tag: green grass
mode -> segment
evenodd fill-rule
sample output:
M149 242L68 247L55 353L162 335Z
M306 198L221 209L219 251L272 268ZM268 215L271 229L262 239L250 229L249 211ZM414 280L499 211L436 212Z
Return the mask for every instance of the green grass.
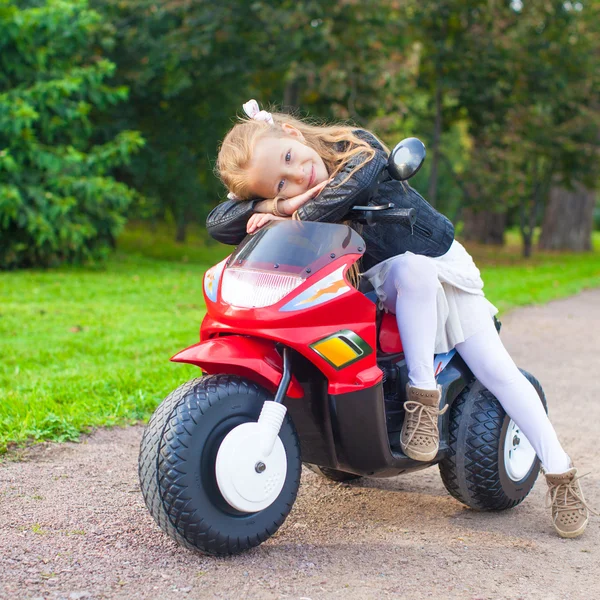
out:
M515 232L508 232L506 246L498 248L469 245L468 248L480 268L485 285L486 296L503 312L518 306L546 302L578 293L584 289L600 287L600 232L594 232L593 239L594 252L584 253L535 252L533 257L527 260L522 260L520 240Z
M198 341L198 328L205 310L202 292L202 276L208 264L165 262L118 253L107 264L105 269L63 269L44 272L28 271L0 274L0 453L12 442L49 439L62 441L76 438L86 427L119 424L147 418L159 401L175 387L199 373L198 368L169 362L169 357L181 349Z
M207 267L217 262L229 252L228 248L207 242L201 231L193 229L186 245L172 243L172 232L163 226L153 232L138 225L129 227L120 239L118 252L101 268L66 268L44 271L0 273L0 453L12 444L41 440L73 440L90 427L123 424L147 419L160 400L181 383L199 374L198 368L169 362L169 356L198 340L199 325L205 310L202 292L202 275ZM587 287L600 286L600 235L595 236L595 252L586 254L538 254L528 263L521 262L514 236L510 237L508 246L500 250L470 246L486 282L486 295L503 311L516 306L566 296Z
M205 229L201 228L197 225L189 225L187 232L187 238L185 244L174 243L174 233L173 228L163 223L150 227L142 223L131 223L120 237L118 243L119 250L127 254L160 260L211 265L221 260L231 252L231 248L218 243L208 236Z

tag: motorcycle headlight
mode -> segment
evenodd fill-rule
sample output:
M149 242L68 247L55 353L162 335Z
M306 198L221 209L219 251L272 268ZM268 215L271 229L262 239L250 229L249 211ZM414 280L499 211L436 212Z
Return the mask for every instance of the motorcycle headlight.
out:
M241 268L229 268L224 271L221 289L221 300L235 307L246 308L260 308L272 305L278 302L305 281L303 278L288 274Z

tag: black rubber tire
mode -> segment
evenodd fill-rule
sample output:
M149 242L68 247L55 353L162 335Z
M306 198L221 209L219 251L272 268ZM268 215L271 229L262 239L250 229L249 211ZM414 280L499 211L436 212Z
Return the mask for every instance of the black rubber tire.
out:
M279 436L285 448L287 460L287 473L283 488L277 499L267 508L256 513L243 513L234 509L225 501L218 488L214 468L217 452L224 437L238 424L257 421L265 400L272 400L272 395L257 384L232 375L215 375L191 380L173 391L155 411L142 438L139 462L139 475L142 492L149 511L162 530L186 548L205 554L220 555L236 554L260 544L274 534L284 521L293 506L300 483L301 467L300 445L294 426L288 415L284 420Z
M140 446L140 453L138 461L138 472L141 490L147 507L151 515L162 530L179 543L190 550L196 550L177 531L170 522L162 504L157 477L157 467L162 435L168 420L175 406L179 404L186 395L192 391L194 386L201 379L193 379L183 384L168 395L157 408L153 414L143 434Z
M322 467L307 463L303 463L307 468L315 473L320 475L327 479L337 482L342 482L354 480L361 478L361 476L331 468L326 467Z
M539 474L540 463L537 457L528 473L518 482L512 481L507 474L504 462L504 442L510 419L494 395L482 386L479 382L475 380L457 399L452 406L449 421L449 437L450 455L441 461L439 465L442 480L449 493L458 500L471 508L481 511L499 511L515 507L529 494ZM529 373L522 371L524 375L534 386L546 411L547 407L545 395L539 382Z

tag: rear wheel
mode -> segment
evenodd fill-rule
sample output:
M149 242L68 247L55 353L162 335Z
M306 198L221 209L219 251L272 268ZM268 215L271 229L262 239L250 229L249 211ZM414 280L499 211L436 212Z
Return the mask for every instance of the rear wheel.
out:
M503 510L514 507L524 500L531 490L539 474L540 462L528 441L516 425L508 416L494 395L476 381L460 395L451 408L449 431L449 442L451 454L440 463L440 471L443 483L450 494L471 508L482 511ZM546 398L539 382L529 373L522 371L525 377L532 383L545 409L547 410Z
M150 421L142 439L139 463L140 482L146 504L152 516L163 530L179 543L190 549L209 554L234 554L258 545L274 534L284 521L293 506L300 482L301 464L299 441L291 419L286 415L278 435L285 450L286 472L281 492L270 505L262 510L251 513L239 511L226 501L220 490L215 471L216 456L226 435L238 425L257 421L264 402L273 399L268 392L256 384L232 375L215 375L192 380L173 391L157 409Z

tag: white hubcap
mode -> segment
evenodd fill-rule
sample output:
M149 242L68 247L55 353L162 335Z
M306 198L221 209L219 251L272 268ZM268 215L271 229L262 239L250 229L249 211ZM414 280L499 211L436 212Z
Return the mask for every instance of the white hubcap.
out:
M237 510L249 513L260 511L271 505L279 495L283 487L287 471L287 462L285 449L281 439L277 436L272 450L267 457L260 446L265 434L259 423L245 423L234 428L224 439L219 449L216 460L216 476L219 489L226 501Z
M511 420L508 426L504 443L504 461L507 473L510 479L516 482L522 480L527 474L531 468L536 458L536 453L528 440L515 423Z

